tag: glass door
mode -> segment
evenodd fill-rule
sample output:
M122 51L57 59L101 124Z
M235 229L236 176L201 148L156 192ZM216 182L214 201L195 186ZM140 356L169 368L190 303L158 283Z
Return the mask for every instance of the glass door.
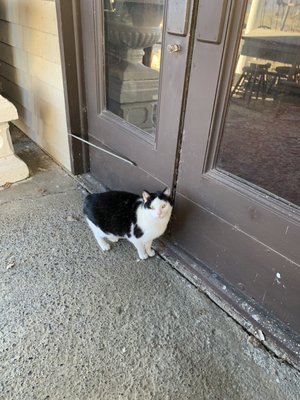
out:
M176 213L173 236L177 243L191 255L207 266L208 270L263 308L269 316L279 320L292 332L300 332L299 306L300 266L300 107L300 2L291 3L259 0L218 2L201 0L198 13L180 166L177 190ZM212 28L203 29L207 20Z
M300 48L300 3L287 4L275 1L253 1L248 3L238 56L233 78L231 91L219 150L217 156L216 165L217 169L238 178L246 184L250 184L264 194L285 203L287 207L300 206Z
M110 188L137 191L147 188L151 190L164 186L172 186L176 154L189 42L190 18L191 6L189 1L171 2L164 0L86 0L81 2L83 33L84 63L85 71L89 140L96 145L110 152L109 153L91 147L90 155L91 173L102 183Z

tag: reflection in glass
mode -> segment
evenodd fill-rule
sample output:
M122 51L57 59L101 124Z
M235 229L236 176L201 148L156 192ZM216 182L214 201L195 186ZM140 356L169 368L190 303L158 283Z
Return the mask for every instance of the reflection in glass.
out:
M217 168L226 171L258 186L300 207L300 1L289 2L273 0L253 0L248 2L248 6L240 46L239 55L232 84L231 94L224 127L223 135L217 160Z
M156 125L159 82L159 78L164 0L105 0L105 38L106 60L106 105L107 109L132 124L149 133L154 134Z

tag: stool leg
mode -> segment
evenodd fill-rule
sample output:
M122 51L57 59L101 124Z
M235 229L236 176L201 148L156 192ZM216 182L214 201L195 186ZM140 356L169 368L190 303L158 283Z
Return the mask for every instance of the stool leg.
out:
M244 80L245 73L242 73L242 74L238 80L231 93L231 96L233 96L236 92L239 86L242 85L242 80Z

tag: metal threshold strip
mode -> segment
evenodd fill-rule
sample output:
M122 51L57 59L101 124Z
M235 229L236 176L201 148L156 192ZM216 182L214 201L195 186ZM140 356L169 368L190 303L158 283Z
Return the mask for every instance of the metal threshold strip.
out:
M136 163L129 159L112 151L96 145L85 140L71 133L68 135L84 143L101 151L112 156L121 160L133 166L136 166Z

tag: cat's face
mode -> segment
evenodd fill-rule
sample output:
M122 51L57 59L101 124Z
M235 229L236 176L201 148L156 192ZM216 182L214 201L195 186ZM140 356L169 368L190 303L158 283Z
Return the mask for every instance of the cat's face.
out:
M172 206L170 196L170 189L168 188L163 191L164 192L149 193L146 191L143 192L144 207L145 207L150 215L155 219L162 219L166 217L166 216L170 216L172 210Z

